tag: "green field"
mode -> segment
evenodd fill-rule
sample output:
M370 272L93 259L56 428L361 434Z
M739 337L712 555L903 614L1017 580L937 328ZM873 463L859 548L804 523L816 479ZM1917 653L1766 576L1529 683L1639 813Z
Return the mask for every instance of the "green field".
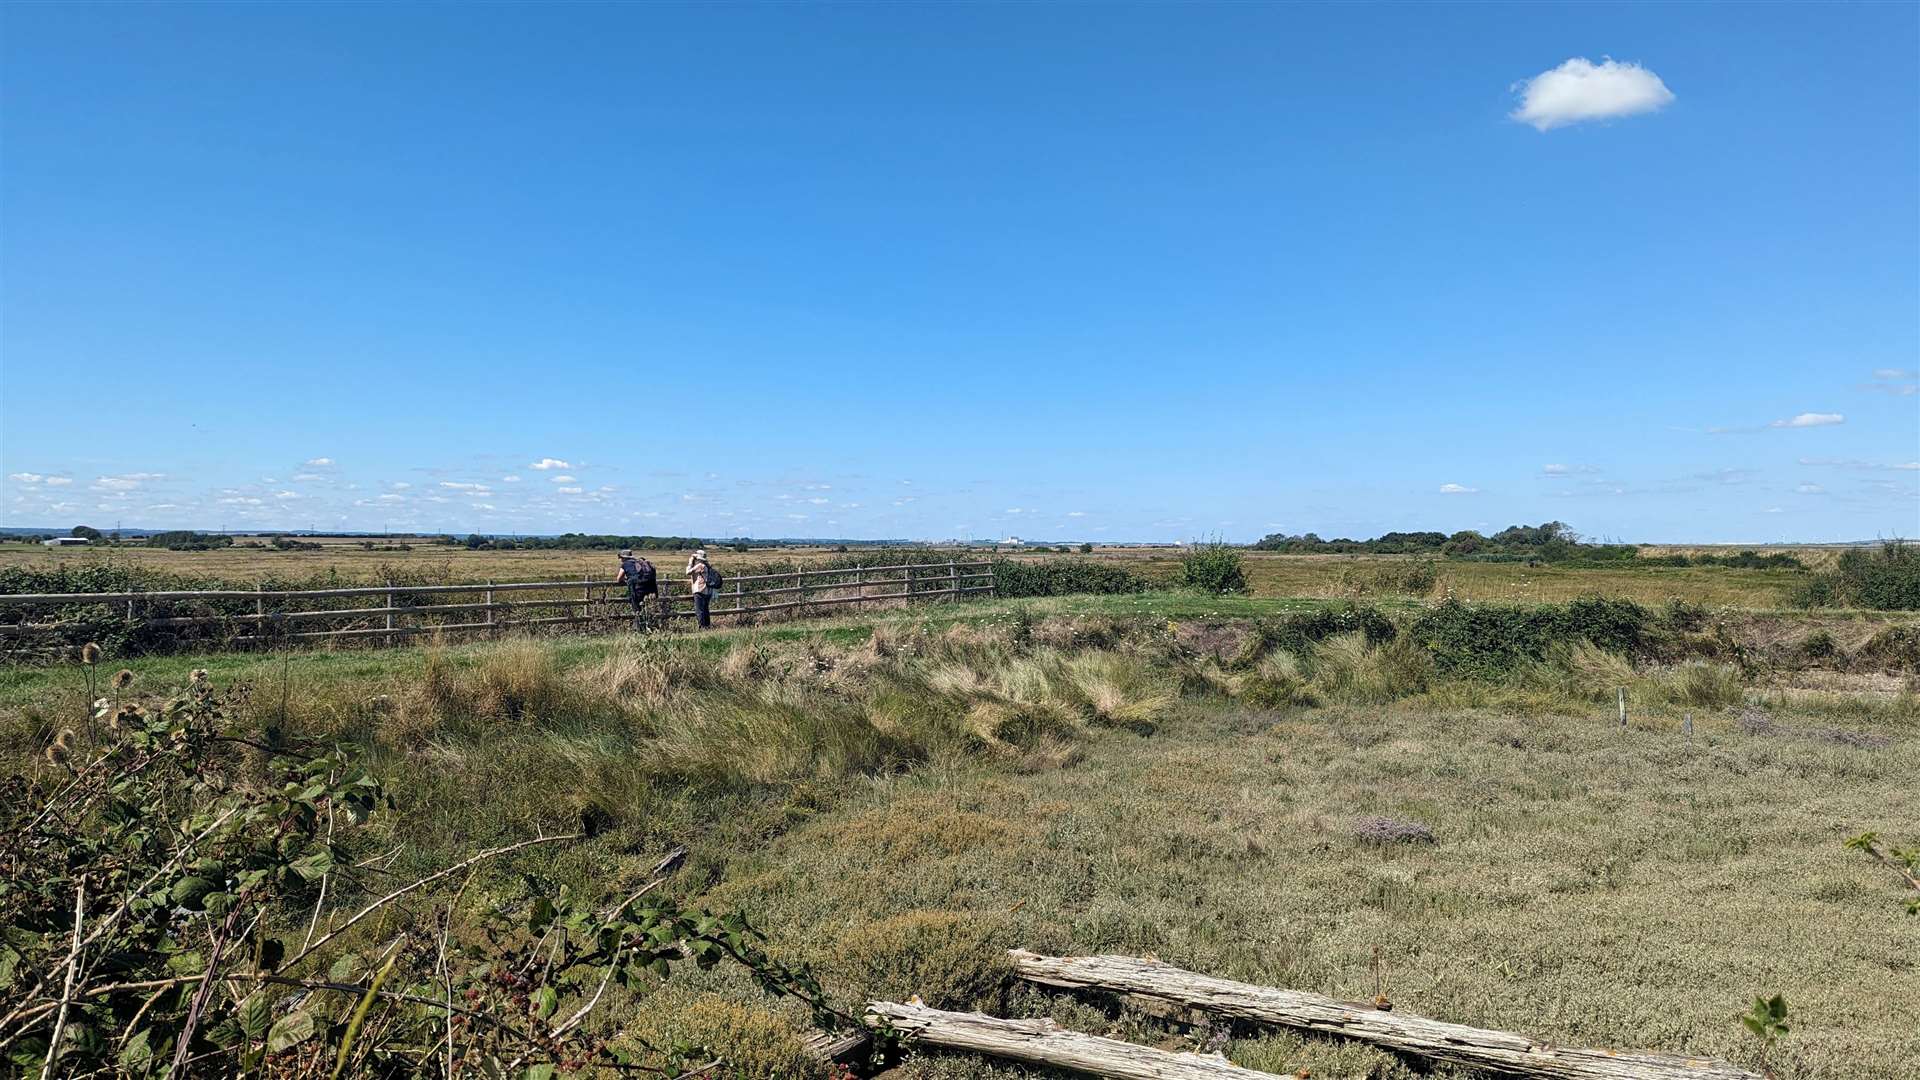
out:
M584 575L611 579L616 568L612 552L479 550L420 544L408 551L364 550L357 543L326 540L319 551L278 551L266 546L242 546L203 552L180 552L140 547L50 550L36 545L0 542L0 568L81 565L109 560L175 574L234 582L305 579L333 573L344 583L367 583L418 575L442 582L577 580ZM1617 568L1574 568L1518 563L1445 560L1436 563L1440 581L1421 598L1449 595L1472 601L1554 602L1586 595L1619 596L1654 605L1675 597L1710 606L1773 608L1782 606L1805 572L1717 567L1624 566ZM1397 556L1291 555L1249 551L1244 553L1250 592L1260 598L1332 598L1377 595L1377 590L1357 590L1353 581L1378 568L1404 566L1413 560ZM1179 572L1178 548L1099 548L1088 557L1125 566L1152 580L1171 583ZM714 550L715 562L725 570L779 560L808 564L835 556L825 548L761 548L744 553ZM669 576L684 566L686 552L644 552ZM1832 562L1832 548L1788 549L1812 567ZM1000 554L1023 559L1059 558L1053 552L1009 551ZM956 553L962 558L986 558L994 552L976 549Z
M1251 622L1318 608L1312 601L1154 594L979 603L711 635L572 637L431 648L135 659L131 694L152 699L201 666L229 693L240 729L357 743L400 798L388 833L392 878L428 872L480 847L600 820L593 839L529 852L485 875L464 906L509 901L533 872L599 897L632 886L664 849L685 843L693 855L669 885L679 896L754 913L781 956L812 961L841 1000L919 994L930 1004L1053 1017L1070 1026L1173 1047L1192 1037L1142 1014L1039 993L1008 980L1000 949L1135 952L1230 977L1364 999L1383 987L1400 1010L1524 1032L1553 1042L1667 1050L1760 1064L1759 1046L1735 1020L1756 994L1786 994L1795 1028L1765 1063L1782 1077L1901 1077L1920 1053L1920 926L1901 912L1898 880L1841 843L1868 828L1911 842L1920 811L1920 703L1911 672L1770 663L1747 673L1722 662L1629 666L1605 655L1573 654L1493 680L1443 677L1402 654L1337 637L1300 656L1247 644ZM808 1075L796 1042L805 1022L723 968L615 1000L602 1019L614 1037L689 1034L755 1076ZM68 665L0 674L0 748L14 767L45 773L39 751L85 708L83 671ZM1240 1031L1227 1050L1242 1065L1322 1076L1413 1077L1405 1062L1348 1043ZM1756 650L1825 629L1848 650L1908 618L1846 614L1769 616L1733 628ZM1026 1075L976 1059L922 1054L895 1075L952 1078ZM451 888L366 923L366 941L432 920ZM1371 815L1419 822L1432 843L1375 843L1360 833ZM1625 731L1614 718L1614 685L1627 686L1633 714Z

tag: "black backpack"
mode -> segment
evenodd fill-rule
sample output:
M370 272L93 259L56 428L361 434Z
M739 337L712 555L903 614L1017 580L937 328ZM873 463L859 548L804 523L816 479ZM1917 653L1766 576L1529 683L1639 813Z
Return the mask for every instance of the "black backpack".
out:
M638 583L643 586L653 586L656 582L657 574L653 565L648 559L640 558L636 560L637 577Z
M723 582L722 576L709 562L705 573L707 586L710 591L717 592L722 588Z

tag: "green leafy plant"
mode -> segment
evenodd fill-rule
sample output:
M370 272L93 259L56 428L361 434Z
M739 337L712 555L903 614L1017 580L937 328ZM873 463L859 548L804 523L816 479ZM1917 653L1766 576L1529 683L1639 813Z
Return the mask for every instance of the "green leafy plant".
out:
M1847 841L1845 847L1861 851L1892 871L1915 894L1903 900L1908 915L1920 916L1920 848L1904 849L1883 845L1876 832L1868 831Z
M1762 1057L1772 1048L1779 1037L1788 1033L1791 1029L1787 1022L1788 1010L1787 1003L1782 995L1776 994L1770 998L1756 997L1752 1006L1747 1013L1741 1016L1741 1023L1762 1042Z
M492 905L467 934L453 933L464 887L432 918L368 919L448 878L527 847L576 840L579 834L540 835L474 855L400 887L365 870L380 835L372 824L392 799L349 750L249 736L228 722L225 703L204 672L196 671L183 691L158 708L100 701L84 726L100 730L102 749L86 752L70 727L49 744L44 775L8 777L0 787L0 1050L20 1073L160 1075L266 1072L295 1077L458 1071L549 1076L593 1068L677 1075L697 1048L634 1047L588 1021L611 985L647 990L679 965L741 964L768 993L802 1002L825 1027L859 1023L827 1000L809 969L774 960L746 916L689 908L656 893L662 874L616 904L595 903L530 877L519 899ZM342 907L337 897L376 897Z

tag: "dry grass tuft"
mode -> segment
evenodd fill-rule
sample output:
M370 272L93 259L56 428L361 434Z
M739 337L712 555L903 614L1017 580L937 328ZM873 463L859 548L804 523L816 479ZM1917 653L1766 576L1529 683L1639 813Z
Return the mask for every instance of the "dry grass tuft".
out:
M1011 981L1012 971L1006 949L1014 944L1003 917L985 913L934 910L909 912L854 925L842 938L828 970L859 996L903 1001L916 994L934 1008L973 1009L993 1006Z
M1351 835L1361 841L1377 843L1435 843L1436 839L1431 829L1422 822L1379 816L1357 818L1351 825Z

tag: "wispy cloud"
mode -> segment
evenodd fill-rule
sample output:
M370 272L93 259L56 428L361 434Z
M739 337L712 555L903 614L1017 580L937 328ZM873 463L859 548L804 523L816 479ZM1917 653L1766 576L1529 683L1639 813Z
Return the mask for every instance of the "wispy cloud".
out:
M1897 396L1910 396L1920 393L1920 372L1908 369L1896 368L1881 368L1873 370L1872 377L1874 381L1865 385L1863 389Z
M304 462L305 467L312 468L325 468L334 466L336 464L333 458L323 456L310 459Z
M491 493L491 489L485 484L470 482L440 481L439 486L447 489L468 492L475 494L484 495Z
M576 482L576 478L570 475L563 474L550 478L552 483L561 484L573 483Z
M1463 485L1456 483L1445 483L1438 488L1439 493L1452 495L1465 494L1474 494L1479 492L1478 488Z
M1760 426L1710 426L1705 430L1711 434L1748 433L1766 430L1802 429L1843 424L1846 417L1841 413L1803 412L1787 418L1777 419Z
M1801 457L1797 460L1801 466L1842 468L1856 470L1877 470L1920 471L1920 461L1896 462L1885 463L1854 459L1807 457Z
M566 470L574 467L566 461L550 457L546 457L532 463L528 467L534 470L543 471L558 469Z
M1544 132L1554 128L1577 123L1618 118L1655 111L1671 103L1675 97L1659 76L1637 63L1616 61L1605 57L1599 65L1578 56L1532 78L1514 84L1512 89L1521 95L1520 104L1509 117Z
M1772 421L1767 426L1771 428L1803 428L1836 425L1846 422L1844 415L1836 413L1819 413L1807 412L1798 414L1790 418Z
M1821 485L1810 483L1803 483L1796 486L1795 492L1801 494L1820 494L1825 493L1826 489Z

